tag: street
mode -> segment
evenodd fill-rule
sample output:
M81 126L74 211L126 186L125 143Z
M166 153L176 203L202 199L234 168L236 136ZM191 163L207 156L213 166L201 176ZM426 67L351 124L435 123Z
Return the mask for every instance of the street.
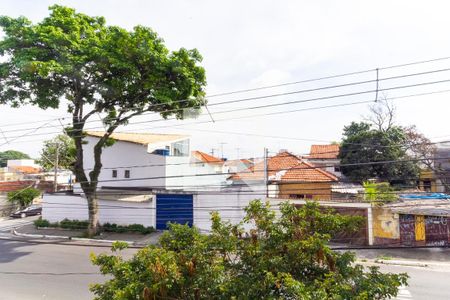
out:
M98 273L97 268L90 263L89 254L92 252L96 253L107 252L108 248L103 247L48 244L35 244L25 241L17 241L7 240L7 235L3 234L0 238L0 300L28 299L74 299L78 300L87 299L92 299L93 295L88 291L89 284L103 281L104 277ZM400 294L397 298L401 300L410 299L448 299L450 294L450 271L444 268L414 267L383 265L380 270L388 272L407 272L410 276L410 285L401 289ZM128 256L137 250L128 250L123 253Z
M23 242L6 240L0 240L0 300L31 299L75 299L92 299L93 295L88 291L89 284L102 281L104 277L98 273L98 269L90 264L89 254L92 252L96 253L107 252L108 248L46 244L32 244L27 242Z
M34 217L29 217L21 219L10 219L6 218L3 220L0 219L0 233L3 232L9 232L13 229L19 227L29 224L32 224L35 220L39 218L39 216L32 216Z

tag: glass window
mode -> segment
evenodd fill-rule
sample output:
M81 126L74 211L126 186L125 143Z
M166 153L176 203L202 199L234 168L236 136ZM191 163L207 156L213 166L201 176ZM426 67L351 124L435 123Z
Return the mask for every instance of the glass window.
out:
M172 155L175 156L189 156L189 140L183 140L178 142L172 143Z
M125 170L124 173L124 177L126 178L130 178L130 170Z
M117 178L117 170L112 170L112 176L113 178Z

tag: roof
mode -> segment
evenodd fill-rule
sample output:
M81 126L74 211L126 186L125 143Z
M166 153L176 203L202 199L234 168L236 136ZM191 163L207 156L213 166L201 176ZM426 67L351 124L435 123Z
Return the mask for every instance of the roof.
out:
M308 158L313 159L336 159L338 158L339 150L340 146L337 144L331 144L327 145L311 145L310 152Z
M33 174L40 173L41 171L41 169L39 168L28 166L10 166L12 167L8 167L14 172L28 174Z
M305 161L301 161L301 162L281 174L280 178L275 179L276 181L285 182L326 182L337 181L337 177L330 173L318 168L311 164Z
M419 193L415 194L402 194L401 193L400 198L405 199L417 200L436 199L450 199L450 195L442 193L424 193L420 194Z
M192 156L201 161L207 163L222 163L225 162L221 159L208 154L200 151L192 151Z
M267 164L269 180L279 182L326 182L337 181L337 178L332 174L320 169L309 163L286 151L284 151L268 159ZM231 179L250 180L264 180L264 162L260 162L249 168L232 176Z
M450 216L450 200L440 199L441 200L431 199L426 200L408 200L394 203L385 205L384 207L390 208L394 213L403 214L421 215L430 216Z
M167 134L143 133L124 133L116 132L118 133L113 133L110 137L115 140L123 141L128 142L145 145L156 143L174 141L180 140L188 137L187 135ZM101 131L90 131L85 133L89 136L97 137L101 137L106 133Z

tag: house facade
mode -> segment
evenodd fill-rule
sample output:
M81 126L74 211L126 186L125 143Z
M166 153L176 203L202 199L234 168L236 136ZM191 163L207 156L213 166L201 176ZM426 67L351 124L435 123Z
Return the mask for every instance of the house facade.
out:
M267 196L274 197L289 199L303 199L326 200L331 200L332 192L332 185L338 181L336 176L310 163L287 151L282 151L276 155L268 158L266 162L262 161L249 168L230 177L234 185L244 185L252 187L259 187L261 189L267 189Z
M342 176L340 165L340 160L338 157L340 148L339 144L331 144L327 145L311 145L310 151L309 155L303 157L306 161L334 175L339 178L343 177Z

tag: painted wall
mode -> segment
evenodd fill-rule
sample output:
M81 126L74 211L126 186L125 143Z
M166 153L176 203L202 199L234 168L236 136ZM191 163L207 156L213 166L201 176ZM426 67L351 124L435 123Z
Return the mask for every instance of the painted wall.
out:
M279 184L279 193L278 197L289 199L291 194L295 194L312 195L312 199L317 200L331 200L331 182L319 182L317 183L287 183Z
M147 153L147 146L128 142L117 141L112 146L103 149L102 158L102 162L103 166L99 178L99 187L105 186L120 187L118 186L135 187L143 186L150 187L156 187L163 188L165 184L166 169L165 168L165 156ZM84 166L87 172L92 169L94 164L93 155L93 148L98 138L88 136L85 140L88 142L84 148ZM125 170L130 170L130 179L124 178ZM117 178L112 177L112 170L117 170ZM141 179L151 177L154 179Z
M375 243L384 243L383 239L396 240L400 238L399 225L399 215L393 213L390 209L379 207L373 207L372 211L373 225L373 231Z
M137 223L146 226L155 226L155 205L154 201L144 202L130 202L106 200L99 200L99 219L101 224L109 222L124 225L128 225ZM86 200L84 197L76 195L52 194L45 194L43 200L42 218L54 222L58 222L66 218L73 220L88 220L88 212Z

